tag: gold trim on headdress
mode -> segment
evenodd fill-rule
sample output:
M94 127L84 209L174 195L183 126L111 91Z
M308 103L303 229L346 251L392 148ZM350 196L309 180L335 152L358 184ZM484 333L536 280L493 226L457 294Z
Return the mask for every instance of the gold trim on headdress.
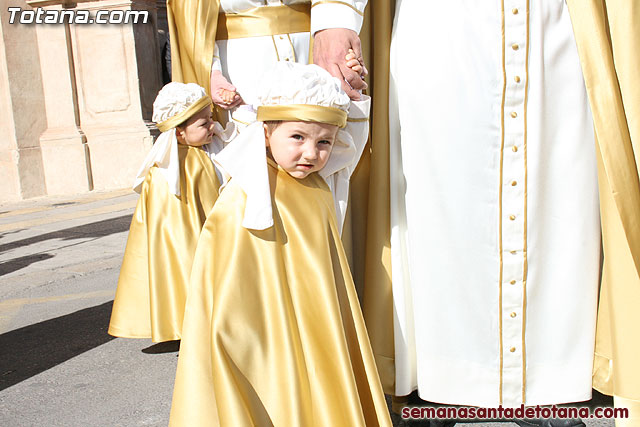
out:
M337 108L324 106L303 104L291 104L287 105L271 105L259 106L257 112L257 121L304 121L325 123L335 125L342 129L346 126L347 118L347 112Z
M157 123L157 128L162 132L167 131L179 125L204 108L212 103L210 96L204 96L183 111L161 122Z

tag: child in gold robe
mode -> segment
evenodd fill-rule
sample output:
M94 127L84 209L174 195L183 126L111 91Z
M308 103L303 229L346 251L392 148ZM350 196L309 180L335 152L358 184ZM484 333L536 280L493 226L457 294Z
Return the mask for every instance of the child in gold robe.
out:
M160 91L154 103L153 119L162 132L144 162L135 181L134 190L140 192L140 198L133 216L121 270L108 333L114 336L132 338L150 338L155 342L180 339L189 275L198 237L207 215L217 198L219 183L211 157L212 153L221 150L225 134L220 125L211 119L211 100L201 86L174 82L167 85Z
M204 226L194 259L170 419L170 426L391 426L390 420L340 236L347 200L349 179L367 139L369 99L350 103L339 82L318 66L281 62L262 84L256 116L215 159L225 178L224 187ZM249 110L238 110L246 116L233 118L249 123Z

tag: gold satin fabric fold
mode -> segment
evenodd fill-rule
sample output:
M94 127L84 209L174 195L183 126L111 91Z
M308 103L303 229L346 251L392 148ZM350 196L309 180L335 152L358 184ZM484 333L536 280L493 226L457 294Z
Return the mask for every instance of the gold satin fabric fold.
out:
M384 391L388 394L395 394L395 359L393 301L391 281L389 156L389 54L395 5L394 0L372 0L366 10L361 37L364 58L370 73L367 79L372 100L370 151L366 150L358 168L352 177L351 195L352 223L355 227L352 237L354 252L355 278L362 281L361 297L364 316ZM363 194L369 195L364 199Z
M181 345L170 420L170 426L318 426L391 426L357 298L337 229L332 195L324 181L316 173L298 181L270 162L269 171L275 225L266 230L258 231L242 228L242 222L246 198L242 190L231 181L222 192L203 229L194 260L189 298L185 315L185 333Z
M172 68L172 81L188 83L197 83L205 89L210 96L210 75L213 57L220 0L167 0L167 15L171 46Z
M224 40L250 37L267 36L305 32L310 32L310 9L311 7L309 3L300 4L258 7L239 13L219 14L218 19L218 27L216 37L217 40Z
M640 66L640 53L637 48L640 43L640 9L636 0L567 0L592 112L597 145L599 186L604 260L603 265L596 338L596 355L594 365L594 387L604 393L634 400L640 400L640 187L638 169L640 154L640 82L637 77Z
M329 124L344 128L347 121L347 112L337 108L317 105L297 104L291 104L287 105L269 105L259 106L257 112L257 121L302 121L317 122Z
M157 124L157 128L162 132L164 132L178 126L187 120L192 116L197 113L205 107L212 104L211 98L208 96L206 96L201 98L185 110Z
M108 332L114 336L130 338L150 338L155 342L180 339L190 271L198 237L207 215L216 200L219 184L211 161L206 153L199 148L179 145L181 196L176 196L169 191L166 181L155 167L151 169L143 184L140 198L133 216L121 269Z

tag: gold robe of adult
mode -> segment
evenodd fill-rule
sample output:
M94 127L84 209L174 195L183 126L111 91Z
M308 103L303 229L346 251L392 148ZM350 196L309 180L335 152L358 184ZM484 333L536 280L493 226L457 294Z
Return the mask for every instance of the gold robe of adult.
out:
M170 422L170 426L350 426L387 426L391 425L355 290L339 235L331 191L317 173L298 181L270 161L269 178L271 186L274 226L261 231L242 228L246 198L243 191L231 181L221 193L204 227L196 250L174 391Z
M199 148L179 144L178 149L180 168L180 197L171 193L165 179L156 167L151 168L143 184L140 197L132 219L108 331L111 335L128 338L150 338L155 342L159 342L180 339L189 278L197 241L206 218L217 197L219 184L213 164L205 151Z
M640 84L637 79L637 71L640 67L640 54L637 47L640 42L640 8L635 0L567 0L594 121L599 161L599 182L604 260L600 296L593 383L596 390L625 399L625 405L640 410L640 213L640 184L638 176L640 129ZM369 81L373 100L371 142L371 159L368 206L365 279L363 295L363 310L385 392L392 394L395 387L393 316L390 276L388 104L389 52L395 0L372 0L365 16L365 25L362 32L363 48L371 74Z
M220 0L191 1L187 0L167 0L167 15L170 37L172 60L172 81L188 83L196 83L203 87L210 96L210 75L213 58Z
M638 166L640 159L640 84L638 80L640 32L640 6L636 0L569 0L568 3L593 117L597 143L599 190L604 255L597 326L593 386L605 394L613 395L616 406L630 407L633 421L618 420L617 425L640 425L640 183L638 175Z

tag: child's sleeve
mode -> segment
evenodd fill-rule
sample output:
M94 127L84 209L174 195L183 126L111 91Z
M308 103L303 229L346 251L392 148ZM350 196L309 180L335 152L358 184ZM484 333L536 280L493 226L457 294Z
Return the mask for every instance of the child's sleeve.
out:
M211 71L218 71L222 72L222 68L220 56L219 52L219 48L217 43L215 43L214 46L213 58L212 63Z
M369 114L371 99L368 95L363 95L360 101L352 101L349 110L346 128L338 130L338 135L327 165L318 173L324 178L333 194L339 230L342 231L342 227L346 213L348 202L350 178L358 164L368 139L369 129Z
M360 158L368 140L369 132L369 115L371 99L368 95L361 95L361 100L351 102L347 120L347 125L342 131L350 135L352 139L356 150L353 161L346 167L349 178L359 162Z

